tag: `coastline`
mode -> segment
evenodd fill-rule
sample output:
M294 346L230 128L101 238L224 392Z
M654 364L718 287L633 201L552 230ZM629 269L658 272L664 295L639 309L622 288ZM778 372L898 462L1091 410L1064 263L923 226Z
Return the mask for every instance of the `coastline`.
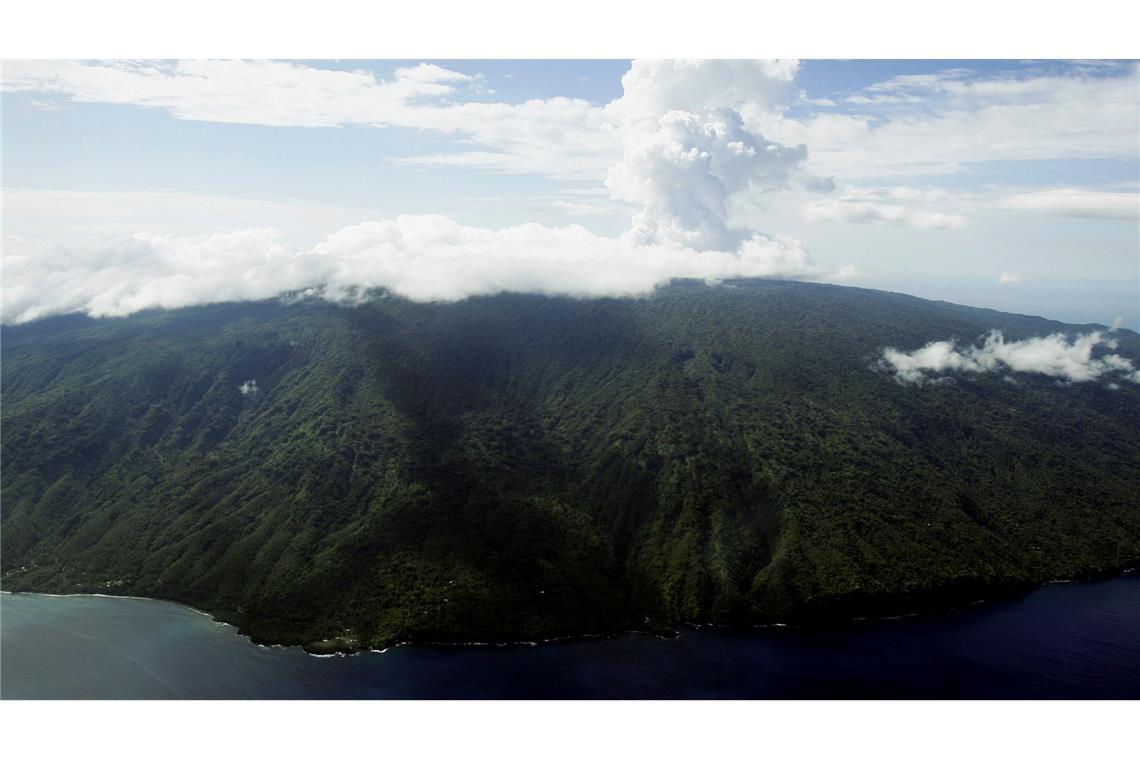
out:
M87 597L131 600L174 605L206 617L214 624L229 627L255 647L266 649L299 648L309 656L321 658L355 656L361 654L383 654L397 648L411 646L472 648L495 647L531 647L560 642L617 638L631 635L670 639L681 637L685 628L730 631L755 631L769 629L788 631L813 631L847 625L920 618L963 611L971 608L1026 596L1047 586L1058 584L1088 583L1131 575L1140 571L1140 566L1131 565L1121 569L1090 574L1082 577L1052 579L1038 583L1022 584L1015 592L1009 587L996 586L997 594L954 604L931 606L908 612L755 623L751 624L698 622L684 621L668 627L668 631L629 629L607 632L585 632L538 639L489 641L453 641L411 640L395 641L380 648L342 645L343 639L316 640L302 643L261 640L234 624L220 619L211 612L175 600L124 594L86 593L60 593L0 590L0 596L21 595L57 598L72 598Z
M238 631L238 627L230 623L219 619L209 612L178 601L145 596L110 594L93 592L88 594L83 592L66 594L32 591L13 591L0 589L0 596L36 596L56 598L74 598L87 597L117 599L125 599L173 605L209 618L215 624L233 628ZM246 638L250 638L244 634L239 634Z

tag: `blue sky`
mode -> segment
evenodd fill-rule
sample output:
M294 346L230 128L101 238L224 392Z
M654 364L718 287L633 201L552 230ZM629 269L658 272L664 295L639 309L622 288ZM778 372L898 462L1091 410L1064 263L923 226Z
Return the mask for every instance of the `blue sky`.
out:
M381 285L429 299L525 288L578 295L641 292L662 277L764 274L834 281L1076 321L1140 325L1140 108L1134 62L980 61L850 61L661 63L657 61L342 61L173 63L5 62L2 112L6 321L68 311L114 314L145 306L197 304L218 289L196 272L245 265L231 297L265 297L276 285L326 287L330 264L351 238L351 255L336 266L337 287ZM126 284L110 295L83 286L104 276ZM279 254L292 274L282 278L261 263ZM451 283L466 266L489 275ZM595 274L564 275L571 259ZM201 290L174 287L172 279L202 281Z

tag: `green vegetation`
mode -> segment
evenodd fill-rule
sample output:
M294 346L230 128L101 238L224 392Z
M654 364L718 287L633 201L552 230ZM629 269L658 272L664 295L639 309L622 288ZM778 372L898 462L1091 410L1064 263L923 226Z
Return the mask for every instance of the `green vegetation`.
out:
M106 320L59 318L3 330L2 565L4 589L135 594L182 601L230 620L261 641L327 642L326 647L381 646L397 640L513 640L699 622L744 623L886 612L947 603L1054 578L1108 572L1140 563L1140 386L1071 385L1041 376L970 375L940 386L904 387L873 367L883 345L911 350L933 339L972 339L996 326L1015 338L1073 328L1048 321L858 289L751 280L724 287L677 283L649 299L578 301L511 294L429 306L386 297L349 309L319 302L232 304ZM1119 353L1140 359L1140 337L1121 330Z

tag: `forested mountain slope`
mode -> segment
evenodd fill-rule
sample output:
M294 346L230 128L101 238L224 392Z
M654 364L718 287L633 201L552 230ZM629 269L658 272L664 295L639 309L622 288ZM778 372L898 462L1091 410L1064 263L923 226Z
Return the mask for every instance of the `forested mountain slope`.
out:
M418 304L384 296L354 308L314 301L229 304L103 320L60 318L2 329L2 559L3 589L134 594L183 601L235 622L261 640L376 647L398 640L511 640L699 622L745 623L875 613L956 601L1054 578L1112 571L1140 562L1140 384L1064 383L1039 374L961 373L945 384L902 385L877 366L884 346L913 350L931 340L972 340L996 327L1012 338L1091 329L868 290L778 281L746 281L718 287L678 283L647 299L574 300L518 295L475 298L453 304ZM1140 364L1140 338L1120 330L1118 352Z

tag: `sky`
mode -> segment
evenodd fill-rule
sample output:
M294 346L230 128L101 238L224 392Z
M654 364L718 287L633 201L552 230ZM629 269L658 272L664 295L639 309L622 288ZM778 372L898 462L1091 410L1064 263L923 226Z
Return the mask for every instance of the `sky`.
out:
M1073 322L1140 326L1140 68L1132 61L408 61L5 61L2 74L3 321L10 324L73 311L99 316L302 292L348 301L377 286L419 300L453 300L483 293L523 291L575 296L644 295L675 276L720 281L740 276L791 277L882 289Z

